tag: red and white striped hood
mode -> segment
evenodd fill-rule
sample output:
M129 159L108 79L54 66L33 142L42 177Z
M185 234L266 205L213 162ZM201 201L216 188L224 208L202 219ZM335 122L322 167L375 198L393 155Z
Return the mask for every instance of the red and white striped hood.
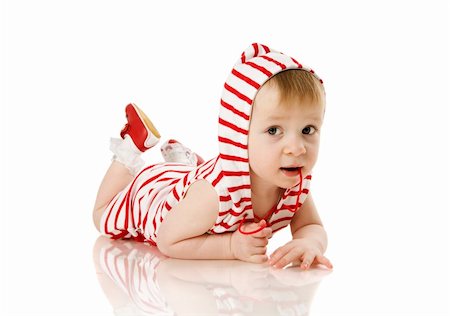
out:
M240 201L242 197L251 197L248 152L248 135L253 101L259 89L266 81L279 72L289 69L300 69L311 72L322 82L320 78L309 68L299 63L295 59L261 44L253 43L243 53L234 66L231 73L225 83L222 95L219 117L219 162L223 171L223 180L228 188L233 201Z

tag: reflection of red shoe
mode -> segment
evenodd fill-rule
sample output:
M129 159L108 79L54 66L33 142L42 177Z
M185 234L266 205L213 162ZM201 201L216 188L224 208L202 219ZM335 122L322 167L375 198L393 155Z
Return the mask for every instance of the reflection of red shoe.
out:
M164 143L161 147L161 152L166 162L172 162L181 163L193 166L197 166L203 163L204 159L200 156L179 142L173 139L170 139Z
M160 138L160 134L150 120L143 111L138 108L135 104L131 103L126 106L125 110L127 121L127 123L122 130L120 134L123 139L125 135L129 135L138 149L143 152L157 144Z

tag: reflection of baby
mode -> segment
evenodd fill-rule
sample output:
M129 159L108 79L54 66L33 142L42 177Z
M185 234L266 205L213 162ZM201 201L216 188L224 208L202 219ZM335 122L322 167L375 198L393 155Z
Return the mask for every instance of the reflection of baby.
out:
M116 315L152 315L197 314L290 315L307 315L313 296L321 278L329 272L319 268L306 271L294 269L275 270L266 265L256 265L238 261L220 260L210 260L204 261L171 259L163 256L157 249L142 243L115 241L99 236L94 249L94 258L100 283L112 305Z
M156 282L156 272L160 263L164 256L158 252L155 248L143 243L133 243L121 241L112 241L104 237L99 237L94 247L94 260L96 267L98 279L106 295L114 309L115 315L174 315L173 310L169 307Z

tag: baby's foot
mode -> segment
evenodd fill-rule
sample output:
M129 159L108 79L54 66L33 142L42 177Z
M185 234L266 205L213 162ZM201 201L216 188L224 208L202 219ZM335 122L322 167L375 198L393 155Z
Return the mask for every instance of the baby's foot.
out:
M203 163L204 159L190 149L186 147L182 144L174 139L170 139L164 143L161 147L161 152L163 157L166 162L173 162L186 164L192 166L197 166Z
M120 134L122 138L125 138L125 135L129 135L136 146L141 152L143 152L157 144L160 138L160 134L145 113L134 104L131 103L126 106L125 111L127 119L127 122Z

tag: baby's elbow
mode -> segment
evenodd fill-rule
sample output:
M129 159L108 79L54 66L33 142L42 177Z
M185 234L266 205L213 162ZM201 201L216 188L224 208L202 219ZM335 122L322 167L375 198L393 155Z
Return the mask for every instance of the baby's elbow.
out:
M97 230L97 231L101 233L100 226L100 222L102 214L98 209L94 210L93 209L92 217L94 225Z
M173 243L167 239L166 238L162 238L159 236L158 235L157 242L157 247L159 251L163 254L168 257L174 257L173 250Z

